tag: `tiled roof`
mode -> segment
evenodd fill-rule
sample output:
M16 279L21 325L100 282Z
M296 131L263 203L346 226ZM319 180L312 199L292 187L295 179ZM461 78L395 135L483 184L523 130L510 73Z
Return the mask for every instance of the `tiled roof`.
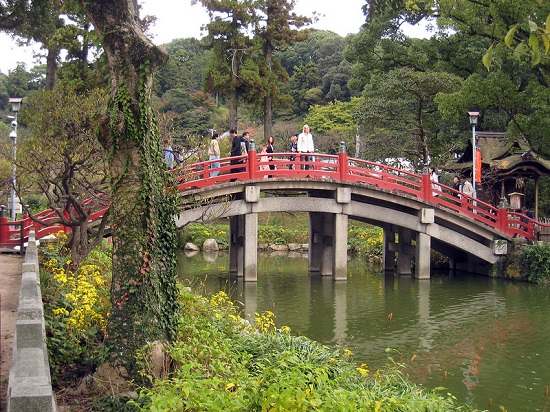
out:
M476 135L476 144L482 155L482 163L484 167L489 167L492 169L497 169L499 174L506 175L550 175L550 161L543 158L532 150L529 144L525 138L519 138L512 141L505 139L503 133L487 132L478 132ZM466 148L462 156L456 161L450 162L441 168L450 171L459 171L472 168L472 144L470 139Z

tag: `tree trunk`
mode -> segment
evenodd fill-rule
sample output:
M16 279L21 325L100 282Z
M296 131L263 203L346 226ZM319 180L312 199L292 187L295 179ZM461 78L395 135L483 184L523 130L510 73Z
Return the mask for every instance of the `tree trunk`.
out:
M266 141L272 134L272 109L273 99L271 91L271 88L268 87L267 94L264 99L264 140ZM273 48L270 42L267 42L265 48L264 55L266 62L266 67L268 72L272 72L272 56Z
M237 90L239 79L237 75L238 71L237 50L233 50L231 64L231 83L229 99L229 125L231 129L238 130L237 113L238 99L237 94Z
M168 56L165 50L154 45L144 34L139 24L137 0L84 0L89 17L102 40L110 69L111 93L107 114L100 120L100 140L111 155L109 167L111 182L111 223L113 239L113 274L111 290L111 312L107 330L111 364L123 375L136 376L135 354L145 343L156 341L174 340L178 307L176 283L175 228L176 199L172 179L164 170L161 145L151 104L151 90L154 72L167 61Z
M59 49L54 49L48 46L48 53L46 61L47 62L46 67L46 71L45 90L53 90L56 83L57 61L60 53Z
M272 102L273 100L270 94L264 98L264 140L267 141L267 140L272 134Z

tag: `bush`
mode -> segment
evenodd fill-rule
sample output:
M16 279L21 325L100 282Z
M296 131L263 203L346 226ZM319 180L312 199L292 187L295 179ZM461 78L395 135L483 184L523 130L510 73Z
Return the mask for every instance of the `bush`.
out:
M227 224L192 224L183 228L181 232L181 240L183 245L188 242L192 242L200 246L203 244L206 239L215 239L218 244L228 244L228 232L229 228Z
M525 273L527 278L529 281L541 283L550 281L550 244L546 243L542 243L522 248L519 258L523 273Z

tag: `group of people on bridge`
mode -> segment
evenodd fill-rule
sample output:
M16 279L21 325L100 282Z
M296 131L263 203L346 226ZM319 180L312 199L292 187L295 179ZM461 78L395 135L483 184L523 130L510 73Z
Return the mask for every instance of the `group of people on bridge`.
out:
M308 125L304 125L301 133L292 134L289 139L288 152L299 154L301 162L309 162L313 161L315 149L313 138ZM232 144L229 154L230 157L235 158L230 160L230 165L237 165L246 161L241 157L246 155L250 149L250 134L247 130L239 136L236 129L231 129L229 132ZM217 133L213 133L208 149L209 160L212 162L210 168L213 169L210 173L210 177L216 177L219 173L220 162L221 154L219 146L220 135ZM260 162L265 164L260 166L260 169L265 171L274 170L276 166L268 163L273 160L272 154L276 152L274 136L269 136L262 146L260 153ZM243 171L245 167L233 167L230 173L238 173ZM292 162L296 160L296 156L290 156L289 159ZM303 168L308 169L310 165L302 165ZM292 163L288 168L295 168Z

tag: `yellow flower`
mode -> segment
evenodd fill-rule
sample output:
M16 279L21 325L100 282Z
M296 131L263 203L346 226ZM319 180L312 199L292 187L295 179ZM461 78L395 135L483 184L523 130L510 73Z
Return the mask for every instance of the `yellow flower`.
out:
M359 373L364 376L366 376L369 372L368 368L367 368L366 364L363 363L363 364L356 368Z

